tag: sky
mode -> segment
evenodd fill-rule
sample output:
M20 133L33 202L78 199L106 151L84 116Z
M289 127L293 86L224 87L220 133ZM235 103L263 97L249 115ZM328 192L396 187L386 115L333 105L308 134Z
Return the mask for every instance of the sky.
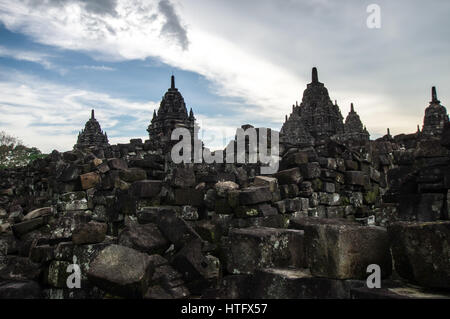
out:
M431 99L431 87L436 85L439 98L444 106L450 99L450 2L446 0L383 0L227 0L0 0L0 129L45 152L71 150L92 109L111 143L126 143L132 138L148 139L147 127L164 94L169 87L172 73L188 108L192 108L201 128L200 136L208 147L214 149L223 147L242 124L279 129L295 101L301 101L303 92L310 80L312 67L318 67L319 80L325 84L333 101L337 100L345 119L352 103L373 139L383 136L389 126L391 134L414 133L418 124L422 127L424 111ZM366 10L373 3L380 8L380 28L368 28L367 21L371 14Z

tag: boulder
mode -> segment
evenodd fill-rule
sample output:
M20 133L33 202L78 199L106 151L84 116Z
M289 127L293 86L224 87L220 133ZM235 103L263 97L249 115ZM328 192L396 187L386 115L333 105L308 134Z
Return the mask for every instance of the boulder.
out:
M147 179L147 174L145 170L138 168L127 168L129 169L124 169L119 172L119 176L123 181L131 183L134 182Z
M54 214L52 213L54 212L52 207L45 207L37 209L36 209L30 212L24 216L23 221L25 221L40 217L50 215Z
M217 195L221 197L226 197L229 191L235 190L239 189L239 185L231 181L219 181L214 185L214 189L215 189Z
M392 269L388 237L386 229L379 227L360 226L345 222L337 222L340 220L334 219L329 222L314 221L301 225L305 232L304 244L306 248L306 255L309 268L314 276L338 279L363 279L367 278L367 265L376 264L381 267L381 274L382 278L390 276Z
M297 167L298 168L294 168L286 170L280 171L274 174L274 177L277 178L278 182L280 185L291 184L297 184L301 182L302 180L302 174L300 173L300 169Z
M303 246L298 244L302 240L296 241L292 240L297 236L303 237L303 233L296 230L281 229L266 227L251 227L247 228L234 228L230 229L228 236L225 240L226 254L226 268L229 273L234 274L252 274L258 269L277 266L283 267L293 264L302 264ZM294 258L295 262L293 262L293 257L290 252L297 249Z
M128 168L128 166L125 160L116 158L113 158L108 160L108 165L110 169L117 170L124 170Z
M410 281L427 287L442 288L450 288L450 221L437 221L433 222L396 222L389 225L388 230L394 264L397 272L400 276Z
M99 184L101 182L100 175L94 172L89 172L91 173L88 173L80 175L80 179L82 188L85 190L92 188Z
M154 271L154 266L149 255L137 251L128 247L116 245L110 245L101 251L90 264L87 276L90 281L100 288L114 295L131 298L142 298L147 291L152 276Z
M242 205L248 205L261 203L271 201L272 199L272 195L269 189L269 187L249 187L242 189L239 193L239 204Z
M8 281L0 283L0 299L42 299L42 292L40 287L38 283L34 281Z
M217 285L218 283L220 272L220 263L218 258L210 255L204 254L202 250L204 243L201 239L197 239L191 241L182 248L172 259L172 264L180 273L184 274L185 280L190 283L191 292L200 292L205 288L211 285Z
M131 190L134 196L138 197L139 198L151 198L155 197L160 193L162 185L162 181L158 180L140 180L142 181L137 181L132 184L131 186Z
M120 234L118 238L118 244L129 247L148 254L163 254L170 247L170 243L162 234L158 228L156 224L149 223L143 225L131 223L131 224L123 230Z
M196 180L195 181L195 176L193 168L187 167L178 167L174 169L173 178L173 185L176 187L183 188L187 188L195 186Z
M93 221L88 222L90 223L82 224L78 225L73 231L72 236L72 242L75 244L91 244L98 243L102 242L105 238L107 229L107 223L101 223Z

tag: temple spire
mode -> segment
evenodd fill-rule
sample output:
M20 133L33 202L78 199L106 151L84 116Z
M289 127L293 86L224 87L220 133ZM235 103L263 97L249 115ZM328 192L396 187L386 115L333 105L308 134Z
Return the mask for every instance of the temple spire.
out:
M352 102L351 104L351 111L353 114L354 110L354 106Z
M92 109L91 112L91 119L94 119L95 118L94 113L94 109Z
M441 102L437 99L437 95L436 88L434 85L432 88L432 101L430 102L439 103Z
M312 83L318 83L318 75L317 68L315 67L313 67L312 72Z
M173 74L171 77L171 89L175 89L175 79Z
M390 130L391 129L387 128L387 135L390 136Z

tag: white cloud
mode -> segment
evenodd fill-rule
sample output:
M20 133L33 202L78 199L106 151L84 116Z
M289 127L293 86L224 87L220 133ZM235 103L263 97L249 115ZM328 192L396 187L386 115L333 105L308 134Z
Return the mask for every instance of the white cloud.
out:
M90 118L90 110L94 108L97 119L112 141L125 143L136 135L133 130L140 129L144 135L145 130L158 103L150 101L145 103L129 101L114 97L108 94L78 89L74 87L70 87L47 82L37 78L17 72L4 72L10 74L7 79L0 79L0 109L2 114L0 125L5 131L20 138L26 145L35 146L45 152L49 152L54 149L65 151L71 149L76 142L77 132L83 128L85 123ZM118 121L124 117L128 117L128 121ZM114 132L120 136L115 136Z
M98 66L99 65L84 65L75 67L77 69L82 69L98 71L115 71L116 69L114 68L102 65Z

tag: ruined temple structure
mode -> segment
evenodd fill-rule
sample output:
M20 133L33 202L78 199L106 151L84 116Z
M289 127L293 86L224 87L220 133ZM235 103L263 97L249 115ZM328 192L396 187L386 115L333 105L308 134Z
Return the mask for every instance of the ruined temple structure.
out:
M354 139L368 141L370 137L370 135L365 127L361 121L359 115L355 112L353 103L351 103L351 109L345 120L344 129L345 134L349 135L349 137Z
M439 137L442 133L444 126L449 120L446 108L440 104L440 102L437 97L436 89L433 85L432 90L432 99L429 106L425 110L424 125L423 123L422 134L426 137Z
M74 149L84 149L92 147L97 148L103 148L109 146L107 134L103 132L99 123L95 118L94 111L95 110L91 110L91 118L85 123L85 128L81 130L78 136L77 142L74 146Z
M426 111L423 131L393 136L389 132L382 138L371 140L353 105L344 123L337 103L332 103L314 67L312 81L304 92L302 103L293 105L293 111L282 126L278 172L262 175L260 163L213 163L176 164L170 158L170 134L176 127L184 127L195 134L195 119L192 111L188 114L182 95L175 87L174 78L148 128L150 140L131 139L129 143L109 145L93 113L84 130L80 133L75 150L61 153L56 150L24 167L0 170L0 298L98 299L111 298L179 299L184 298L293 298L332 299L401 298L450 298L450 126L445 108L440 105L434 89L432 101ZM381 288L368 289L368 266L375 264L381 268ZM81 289L71 289L67 284L74 262L81 271ZM240 127L245 130L253 127L247 124Z
M160 104L158 111L154 111L152 120L147 130L150 138L150 142L154 144L155 147L162 147L167 144L170 144L171 134L174 129L179 128L185 128L189 130L193 138L196 138L198 133L198 127L196 126L194 114L191 108L188 114L185 102L183 96L175 86L175 78L172 74L171 79L171 86L164 95Z
M337 134L344 132L343 118L339 109L338 105L334 105L331 100L327 89L323 83L319 82L317 68L312 68L312 80L304 91L302 101L300 105L293 106L293 110L287 121L297 123L297 125L289 123L282 128L283 134L281 135L287 136L292 134L298 136L300 132L296 132L296 127L302 127L298 130L304 130L315 139L325 139Z

